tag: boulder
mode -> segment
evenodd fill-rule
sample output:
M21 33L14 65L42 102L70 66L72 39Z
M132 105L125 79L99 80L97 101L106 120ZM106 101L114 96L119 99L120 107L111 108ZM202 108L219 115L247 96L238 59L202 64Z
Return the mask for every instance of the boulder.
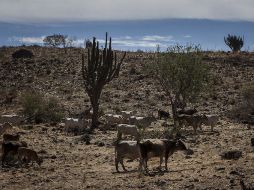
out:
M235 159L235 160L240 158L241 156L242 158L242 151L236 150L231 150L229 151L224 151L223 154L222 152L220 156L224 159Z

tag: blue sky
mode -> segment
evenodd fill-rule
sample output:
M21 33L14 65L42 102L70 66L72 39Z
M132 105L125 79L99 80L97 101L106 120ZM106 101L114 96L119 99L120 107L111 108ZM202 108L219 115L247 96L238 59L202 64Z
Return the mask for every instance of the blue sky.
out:
M203 49L222 50L228 50L223 41L223 37L228 34L244 35L245 41L244 49L254 51L254 0L149 0L92 0L94 1L83 0L0 0L0 45L41 44L44 37L55 33L59 33L69 35L75 39L74 44L77 46L82 46L85 39L95 36L103 43L105 32L109 32L113 39L113 47L117 49L128 49L132 50L139 49L155 50L156 44L158 44L163 48L176 43L184 44L189 43L200 44Z

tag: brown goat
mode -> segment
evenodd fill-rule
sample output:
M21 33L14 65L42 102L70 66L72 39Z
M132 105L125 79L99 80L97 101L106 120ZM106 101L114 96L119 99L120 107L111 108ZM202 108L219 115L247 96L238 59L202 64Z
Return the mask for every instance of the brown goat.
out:
M3 140L4 142L13 141L19 141L20 137L20 135L18 134L9 134L7 133L3 135Z
M161 166L163 161L163 157L165 157L165 169L168 170L167 163L169 156L170 156L175 152L179 150L187 150L186 145L180 140L171 140L161 139L163 140L157 139L149 140L144 140L144 142L139 143L141 158L141 163L147 172L148 171L147 162L149 158L154 157L160 157L160 162L159 169L161 169Z
M36 163L37 161L38 165L42 165L40 164L44 161L36 154L38 153L34 151L34 150L23 147L19 147L18 150L18 158L20 163L23 163L25 159L25 161L26 163L35 161Z
M6 142L3 142L2 145L2 166L3 166L7 156L10 152L13 152L14 155L17 155L18 151L18 148L23 147L27 147L27 143L20 141L22 142L16 141L10 141Z

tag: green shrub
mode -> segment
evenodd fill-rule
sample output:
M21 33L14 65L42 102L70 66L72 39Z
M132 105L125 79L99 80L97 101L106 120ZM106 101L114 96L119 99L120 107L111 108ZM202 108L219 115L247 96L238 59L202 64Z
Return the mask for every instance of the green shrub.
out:
M62 119L63 115L62 111L61 110L61 106L56 98L53 97L47 98L43 95L39 93L33 92L29 92L22 95L21 102L23 109L23 113L28 119L28 121L33 121L37 123L46 122L58 122Z
M191 45L184 46L176 45L168 48L166 52L160 52L158 47L157 57L154 62L147 65L145 70L156 79L158 80L163 90L168 98L170 102L174 121L174 126L176 126L177 109L186 107L188 103L196 103L201 93L205 91L209 87L211 78L211 73L208 65L203 63L202 60L201 48L199 46Z

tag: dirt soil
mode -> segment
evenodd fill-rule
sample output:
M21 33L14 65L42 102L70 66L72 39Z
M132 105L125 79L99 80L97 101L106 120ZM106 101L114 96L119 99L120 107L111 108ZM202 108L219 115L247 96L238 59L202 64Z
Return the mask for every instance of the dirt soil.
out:
M225 116L240 99L240 89L250 82L254 80L254 54L233 55L225 53L210 53L205 56L204 62L210 65L212 70L216 77L212 95L204 96L196 106L201 113L219 114L220 122L215 128L215 132L210 132L210 127L203 126L203 131L199 131L197 135L192 134L192 127L184 130L185 141L188 147L195 152L191 156L180 151L175 153L169 160L169 171L158 171L159 159L155 158L148 161L149 175L140 174L137 170L138 166L138 160L125 162L128 172L116 173L114 162L114 148L112 143L116 137L115 127L107 130L102 126L91 135L91 144L87 145L81 140L81 136L74 136L65 133L62 126L58 124L29 124L16 126L21 132L21 139L27 142L28 146L37 151L44 161L41 166L35 164L19 167L0 167L0 190L13 190L22 189L31 190L38 189L149 189L233 189L240 190L240 179L248 186L254 188L254 149L251 145L251 140L254 136L254 126L235 122ZM55 49L35 47L26 47L35 53L35 59L15 62L11 59L11 54L18 48L3 48L4 55L1 59L0 66L0 86L2 91L15 89L16 95L10 104L4 103L4 98L0 99L0 114L21 113L20 97L24 91L34 89L47 95L57 97L61 100L66 116L80 113L89 104L88 97L84 94L82 79L80 73L80 57L81 49L68 49L67 54L61 49ZM116 112L120 110L137 110L139 115L155 114L158 109L169 110L168 100L156 81L150 76L143 72L145 63L152 61L153 54L143 53L130 53L125 60L119 79L114 81L105 88L101 101L104 112ZM160 138L163 132L162 121L158 120L150 126L145 135L146 138ZM230 150L240 150L243 154L241 158L233 160L221 159L221 153Z

